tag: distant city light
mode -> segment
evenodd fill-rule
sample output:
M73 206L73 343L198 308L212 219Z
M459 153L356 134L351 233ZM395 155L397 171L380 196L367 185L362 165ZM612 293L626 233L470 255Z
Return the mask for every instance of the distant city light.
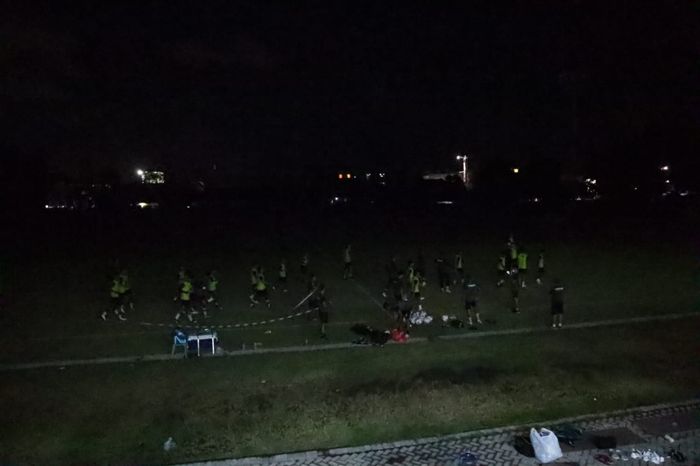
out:
M351 174L349 173L347 173L346 176L347 179L351 179Z
M143 208L145 208L149 206L149 204L145 202L141 202L137 203L138 207Z
M662 171L669 171L669 166L667 165L663 165L665 166L661 166L660 169Z
M519 172L519 168L516 167L512 169L512 172L516 174L520 173Z
M341 180L343 179L343 174L341 173L338 174L338 179L342 179Z
M666 179L665 182L666 184L670 184L670 180L668 179Z
M157 170L139 169L135 170L136 175L140 178L142 183L149 184L165 184L165 172Z

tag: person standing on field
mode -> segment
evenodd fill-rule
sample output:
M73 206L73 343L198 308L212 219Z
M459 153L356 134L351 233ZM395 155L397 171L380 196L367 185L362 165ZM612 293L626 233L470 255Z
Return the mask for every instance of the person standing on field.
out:
M251 268L250 273L250 283L251 291L252 295L254 295L256 290L256 286L258 282L258 269L259 269L258 265L255 265Z
M552 328L561 328L563 324L564 302L564 287L559 279L555 279L552 287L550 290L552 322Z
M327 297L325 285L321 284L318 291L319 296L317 301L318 305L318 314L320 325L320 335L322 339L327 340L326 327L328 323L329 319L329 310L330 302Z
M506 270L506 257L504 254L500 254L497 266L497 272L498 276L497 287L501 287L504 284L507 273Z
M515 243L515 241L508 241L508 252L510 255L510 268L516 267L518 262L518 247Z
M437 268L438 279L440 286L441 292L447 293L451 293L450 283L450 279L445 260L440 254L435 260Z
M463 267L463 261L462 254L458 252L455 256L455 265L456 277L454 283L455 284L456 284L458 280L460 283L464 283L465 279L465 277Z
M255 293L250 296L250 308L255 307L260 301L264 300L269 309L271 305L267 288L267 284L264 273L264 269L260 268L257 274L257 282L255 286Z
M175 314L175 321L177 322L182 314L186 315L189 321L193 320L194 309L191 301L192 293L194 288L188 272L185 272L181 285L180 283L178 298L180 306L180 310Z
M415 267L413 261L409 261L407 265L406 271L405 274L406 279L409 286L412 284L414 276L416 275L416 272Z
M416 301L416 303L420 303L420 301L425 299L421 294L422 279L419 273L417 271L413 276L411 283L411 290Z
M351 255L351 245L348 243L344 250L343 256L344 264L344 268L343 279L353 278L352 258Z
M128 306L130 311L134 311L134 303L133 298L128 271L124 268L120 273L119 278L120 282L120 286L121 302L122 306Z
M317 290L318 286L318 281L317 277L313 274L312 275L311 274L307 283L307 292L309 293L314 292Z
M283 259L280 263L278 277L277 287L281 289L283 293L288 293L287 284L287 270L286 261Z
M301 259L300 267L300 271L303 276L306 276L308 272L309 268L310 258L308 253L304 253Z
M474 317L478 325L482 323L478 309L479 287L475 281L468 275L465 278L464 286L465 300L465 308L468 318L468 323L471 328L474 324Z
M537 277L536 281L538 285L542 285L542 280L544 276L545 270L544 250L541 250L538 257L538 268Z
M218 288L219 282L217 274L215 270L211 270L206 277L206 282L205 286L206 290L205 296L206 296L203 313L205 317L208 317L207 310L207 306L212 305L219 310L222 310L222 308L218 301Z
M122 300L121 285L120 276L115 276L112 281L110 292L110 306L111 310L119 320L123 321L127 319L124 315L124 310ZM104 311L101 315L102 320L107 320L108 311Z
M510 281L510 287L512 302L512 313L520 313L519 304L519 296L520 286L519 281L517 276L517 272L512 274Z
M528 256L524 248L518 253L517 259L518 273L520 280L520 284L522 288L526 288L525 276L527 272L528 266L527 262Z

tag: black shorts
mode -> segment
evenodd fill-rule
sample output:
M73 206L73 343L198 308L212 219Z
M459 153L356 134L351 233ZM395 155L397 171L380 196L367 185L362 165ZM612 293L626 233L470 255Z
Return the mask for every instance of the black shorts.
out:
M186 300L180 299L179 301L181 306L184 308L191 307L191 302L190 300Z
M320 310L318 316L319 314L319 319L320 323L325 324L327 324L329 319L329 315L327 311Z
M551 310L552 315L558 315L563 314L564 310L564 306L563 303L552 303Z
M504 270L497 270L498 276L501 278L505 278L506 274L506 271Z
M544 275L545 271L545 269L543 268L538 268L538 276L541 277Z
M267 289L261 290L257 290L256 288L255 295L258 298L263 298L267 299L268 295L268 293Z
M523 276L527 273L527 269L518 269L518 275Z
M121 296L117 296L119 297L110 297L110 302L113 307L117 307L121 305L122 304L122 300Z
M351 269L352 267L352 262L345 262L344 265L344 269L347 270Z
M465 302L465 310L469 311L470 310L475 309L477 306L477 301L475 300L470 300Z
M287 277L285 276L281 276L278 278L278 282L281 283L286 283L287 281Z

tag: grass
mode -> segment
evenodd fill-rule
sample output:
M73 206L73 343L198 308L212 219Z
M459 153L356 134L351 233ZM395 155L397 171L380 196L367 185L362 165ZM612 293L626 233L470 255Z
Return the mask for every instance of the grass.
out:
M6 421L0 429L0 463L162 463L352 445L434 435L515 423L532 423L561 416L616 409L697 396L700 383L698 318L663 324L639 324L626 327L563 331L531 336L492 337L471 341L434 342L428 345L391 346L380 349L252 356L248 357L86 367L6 373L0 392L1 405ZM179 445L173 453L163 453L161 443L171 435Z
M431 218L416 231L406 227L407 219L396 219L396 223L374 232L354 219L340 217L320 227L306 230L278 228L268 235L237 231L233 226L201 225L190 236L182 225L152 223L126 230L101 229L73 234L71 228L42 231L31 242L17 243L18 255L11 263L15 278L5 286L10 299L5 326L11 328L9 349L0 356L2 362L162 353L169 349L169 328L140 327L139 321L171 324L176 308L172 301L178 265L187 264L198 277L211 267L218 269L221 277L220 299L226 310L214 315L210 324L250 322L286 315L305 294L306 284L296 271L302 251L311 251L312 269L327 286L333 303L330 330L331 341L349 341L354 337L348 330L352 323L362 321L384 328L392 324L378 306L385 278L384 265L393 254L403 263L422 249L429 271L424 307L434 315L449 314L463 315L461 292L446 296L437 290L433 260L440 252L450 259L457 250L464 254L466 267L482 286L481 309L493 329L545 325L548 318L548 286L531 286L521 293L522 315L509 315L509 290L495 288L495 262L508 229L481 224L479 230L467 224L454 226ZM646 230L634 228L588 231L586 218L563 229L559 223L542 218L527 225L517 237L528 246L534 268L536 252L544 246L547 256L547 279L562 277L567 288L567 321L574 322L697 310L700 294L691 244L685 241L655 241ZM268 347L318 342L318 323L302 317L266 326L219 331L222 345L229 350L259 342ZM138 305L129 323L103 322L96 317L108 304L109 262L116 257L129 268ZM272 280L280 257L287 257L291 274L290 294L273 293L273 309L248 308L248 269L253 264L263 264ZM356 281L341 280L341 254L344 241L353 240ZM415 335L431 335L443 332L438 326L414 329ZM349 237L347 225L358 226Z
M177 268L184 263L199 276L212 267L220 271L222 311L211 319L212 324L258 321L287 314L305 293L305 284L296 271L302 251L311 252L311 268L327 286L332 301L330 342L351 341L350 325L361 320L382 328L392 324L378 304L385 279L383 266L393 254L403 263L422 249L429 271L425 308L433 314L463 314L460 293L443 294L436 290L433 257L463 252L466 268L482 286L481 309L489 330L548 325L548 286L530 286L521 293L521 315L509 313L509 290L495 288L495 261L509 230L528 247L533 265L540 246L547 251L547 281L558 275L566 284L566 322L573 322L697 311L700 293L692 225L644 219L614 219L574 211L561 214L477 217L449 212L414 215L329 215L313 213L303 221L280 214L261 218L172 218L155 216L103 224L98 217L75 221L43 220L26 231L0 231L6 252L3 289L10 303L3 313L6 349L0 357L1 363L107 356L131 356L166 352L170 349L169 329L140 326L139 321L171 323L175 310L172 302ZM609 410L697 396L700 383L698 317L685 320L527 335L446 341L383 348L66 368L3 373L0 402L6 420L0 428L0 463L23 464L160 463L352 445L439 434ZM318 343L318 323L302 317L268 325L219 331L222 347L231 350L260 341L265 347ZM127 324L97 319L108 302L109 262L116 258L129 268L138 306ZM287 259L292 274L289 294L273 294L273 309L248 309L248 269L255 263L265 266L271 279L282 256ZM342 247L352 241L357 280L342 281ZM433 326L415 328L412 335L425 336L459 331ZM162 452L162 442L172 435L179 446L171 455Z

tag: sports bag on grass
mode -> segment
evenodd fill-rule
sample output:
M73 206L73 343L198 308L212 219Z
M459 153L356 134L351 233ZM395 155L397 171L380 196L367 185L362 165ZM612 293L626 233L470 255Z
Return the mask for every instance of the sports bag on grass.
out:
M609 449L617 447L617 442L615 436L595 436L592 440L595 446L599 449Z
M526 435L517 435L514 440L514 447L516 451L525 456L530 457L535 457L534 449L530 440Z
M542 463L547 463L563 457L557 437L553 432L543 427L539 432L536 429L532 428L530 432L530 439L537 459Z

